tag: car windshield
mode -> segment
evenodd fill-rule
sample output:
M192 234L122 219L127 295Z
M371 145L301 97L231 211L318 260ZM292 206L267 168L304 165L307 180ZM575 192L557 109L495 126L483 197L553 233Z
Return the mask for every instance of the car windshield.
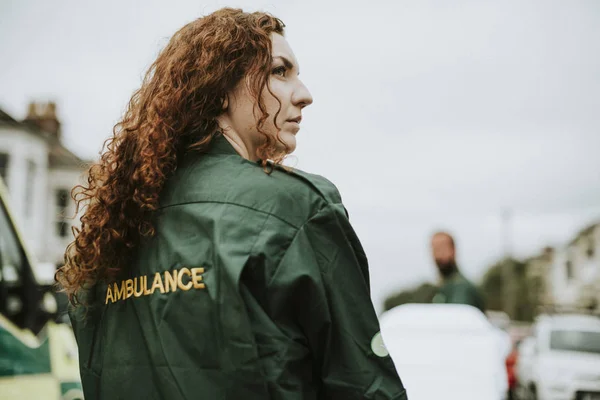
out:
M600 331L587 331L565 330L556 330L551 332L550 341L550 348L553 350L572 351L594 353L600 354Z

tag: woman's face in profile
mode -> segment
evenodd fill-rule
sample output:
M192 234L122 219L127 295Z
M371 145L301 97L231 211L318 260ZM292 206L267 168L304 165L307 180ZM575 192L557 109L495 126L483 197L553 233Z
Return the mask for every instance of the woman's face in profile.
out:
M269 84L272 94L265 88L262 94L263 101L269 116L262 129L266 133L275 137L279 134L279 138L288 148L290 153L296 148L296 135L300 129L303 108L311 104L313 100L311 94L299 78L299 70L298 63L288 43L284 37L275 33L271 35L272 45L272 56L273 62L269 79ZM219 118L220 125L226 132L231 130L241 138L250 153L251 158L256 157L255 151L264 141L264 137L258 132L257 123L261 112L254 108L256 103L247 87L246 80L242 80L229 96L227 108L223 115ZM273 122L273 118L279 112L276 118L277 128ZM284 147L279 143L280 148Z

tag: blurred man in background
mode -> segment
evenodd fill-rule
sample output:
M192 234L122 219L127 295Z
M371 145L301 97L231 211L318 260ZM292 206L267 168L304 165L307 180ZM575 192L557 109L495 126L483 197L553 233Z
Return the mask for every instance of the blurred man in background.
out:
M432 301L436 303L467 304L475 307L483 312L485 311L483 298L475 286L464 277L460 272L456 263L455 252L455 243L453 238L448 232L437 232L432 236L431 243L433 256L441 278L442 283Z

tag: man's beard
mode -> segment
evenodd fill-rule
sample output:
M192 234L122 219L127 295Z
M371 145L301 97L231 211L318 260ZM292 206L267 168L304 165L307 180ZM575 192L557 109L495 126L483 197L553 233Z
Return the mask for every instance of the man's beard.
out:
M436 260L436 264L440 273L443 278L447 278L454 274L458 269L455 261L454 260L450 261L442 261Z

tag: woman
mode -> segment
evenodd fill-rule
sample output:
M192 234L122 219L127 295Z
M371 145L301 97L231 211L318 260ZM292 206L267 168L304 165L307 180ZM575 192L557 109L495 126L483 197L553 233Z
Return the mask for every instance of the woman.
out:
M312 103L311 95L298 77L298 64L283 35L283 22L267 14L223 9L188 24L177 32L152 66L98 164L90 169L87 187L79 188L76 199L88 203L74 242L67 250L66 263L56 276L75 305L71 317L79 346L81 373L86 399L406 399L405 390L380 339L378 322L370 300L366 257L349 223L336 188L323 178L279 167L279 162L295 148L303 109Z

